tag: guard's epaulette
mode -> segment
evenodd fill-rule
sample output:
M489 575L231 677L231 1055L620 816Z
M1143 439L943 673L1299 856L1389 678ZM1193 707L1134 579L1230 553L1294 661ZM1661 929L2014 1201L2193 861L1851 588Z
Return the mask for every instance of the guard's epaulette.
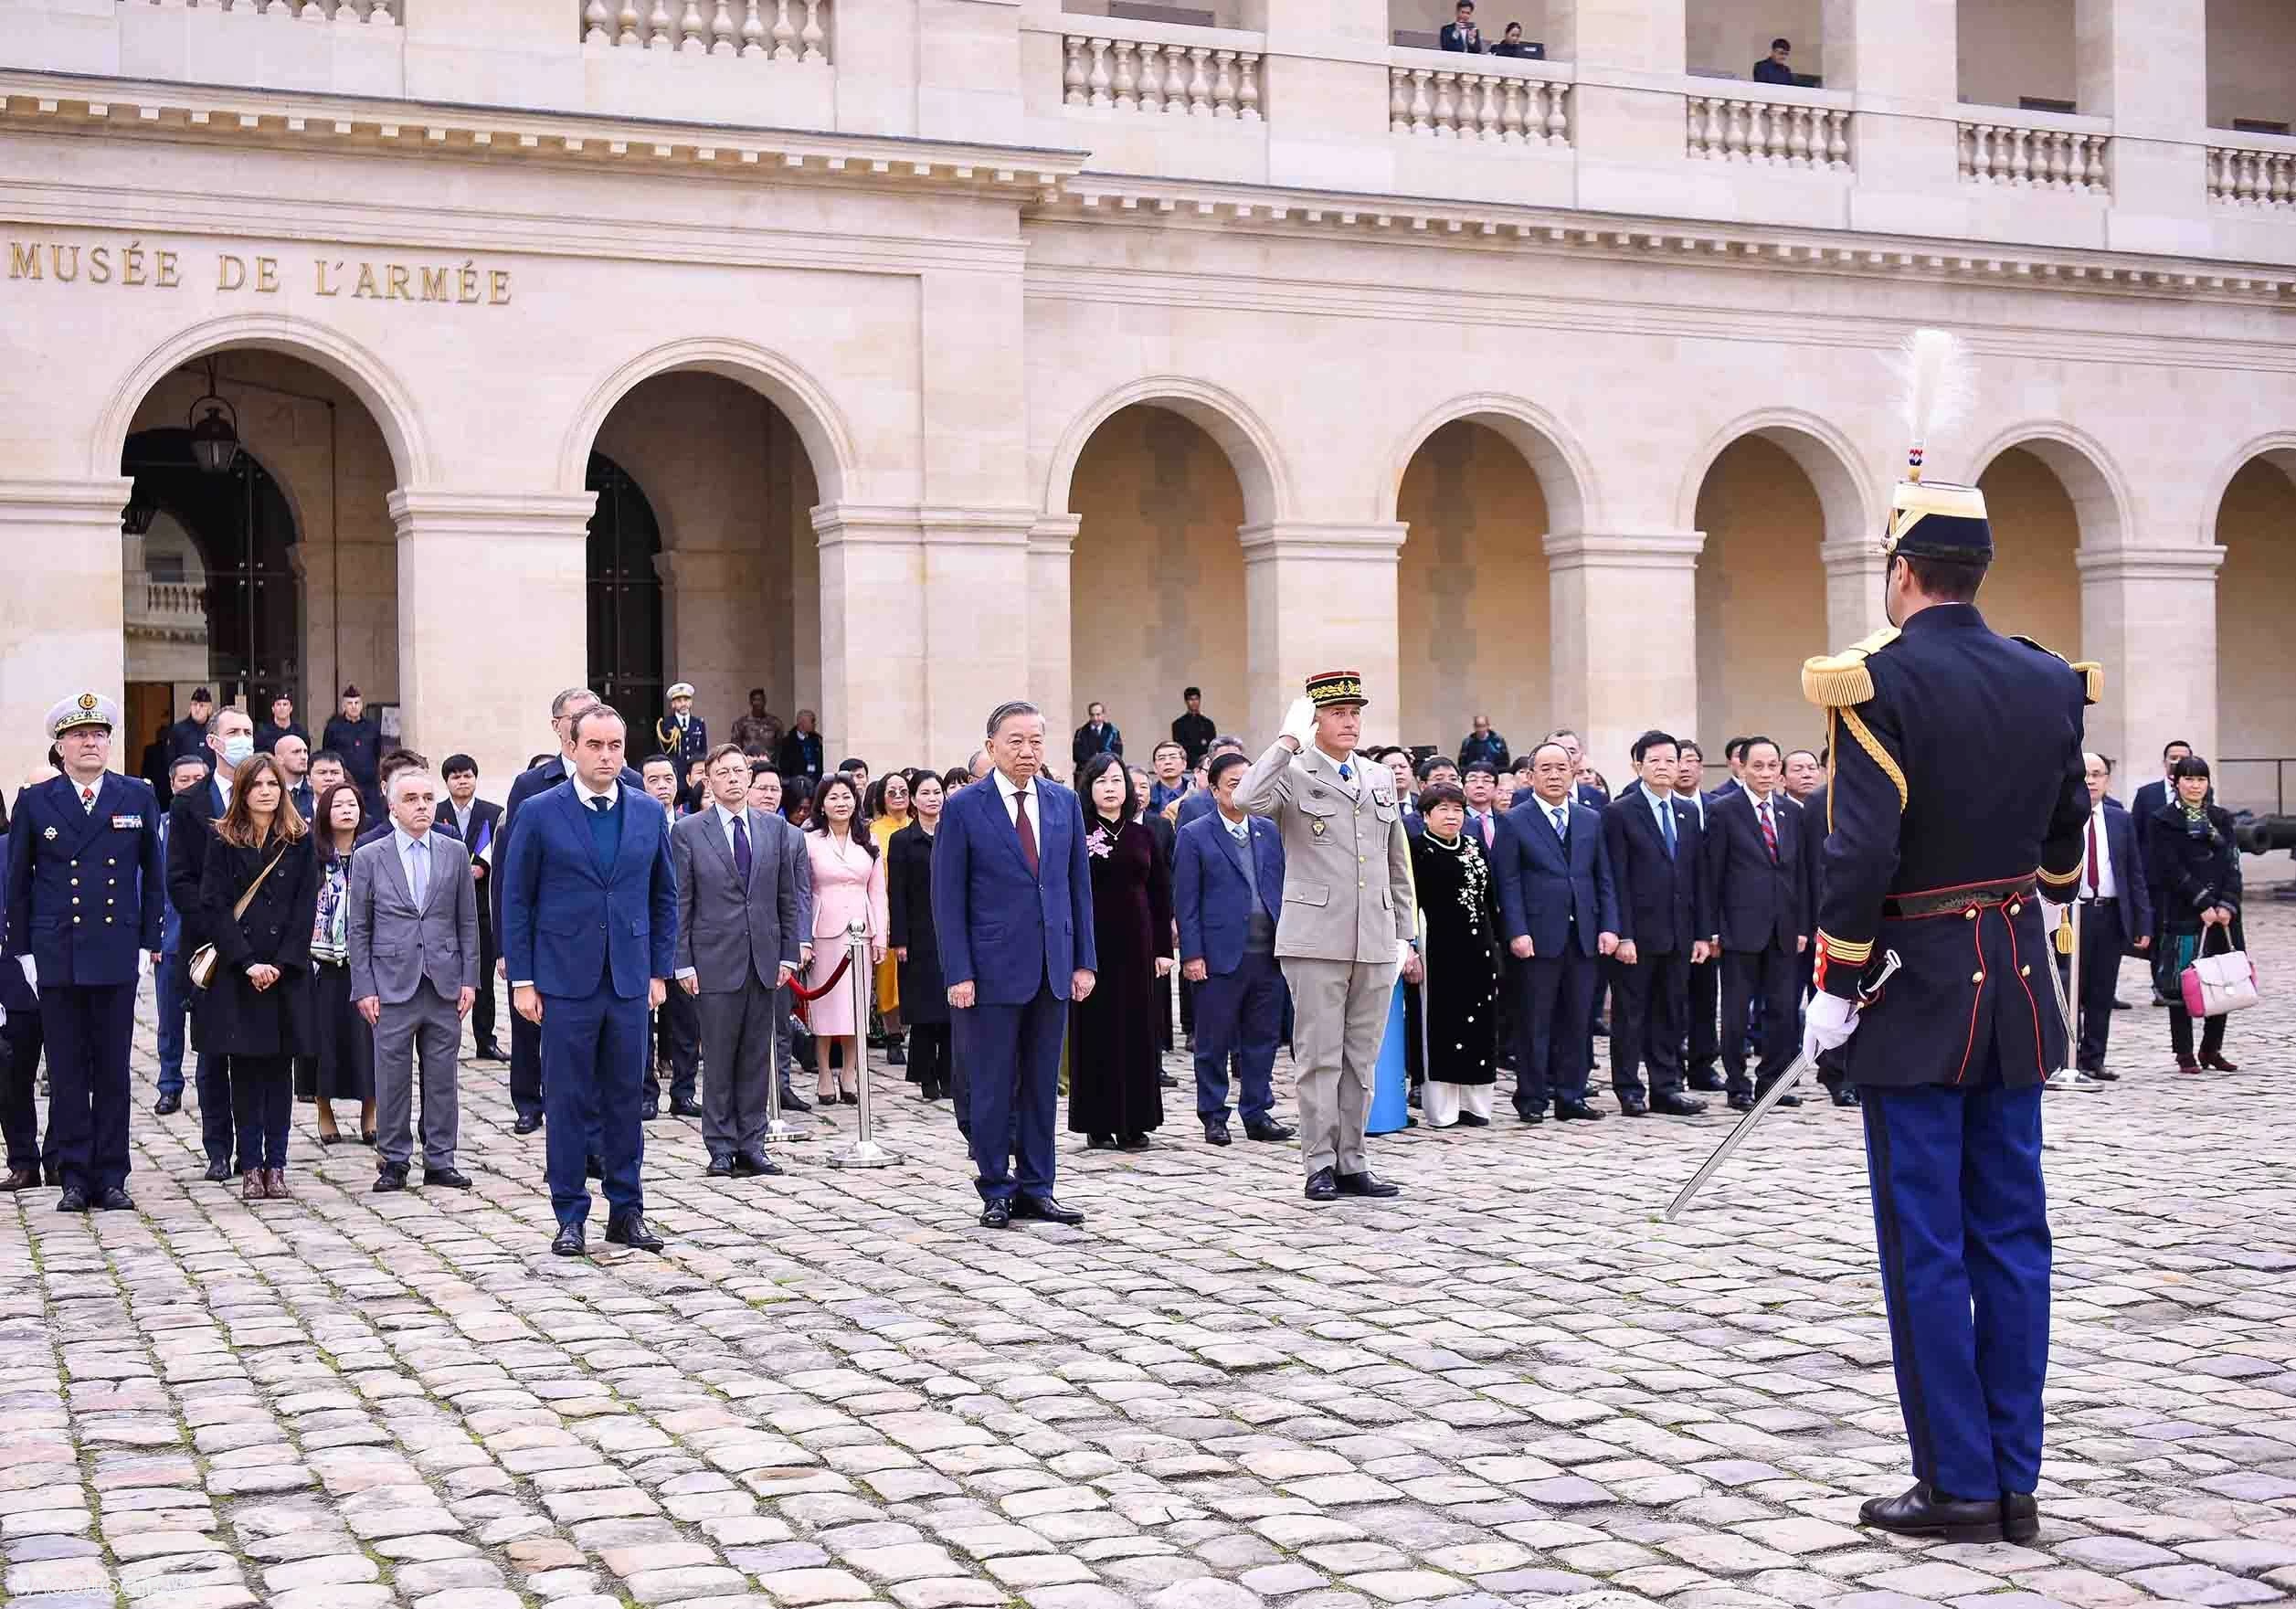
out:
M1868 702L1875 694L1871 674L1865 662L1867 657L1896 640L1900 634L1895 627L1885 627L1839 653L1806 659L1802 672L1803 690L1809 702L1825 707L1848 707Z
M2104 672L2101 663L2095 662L2071 662L2033 639L2021 635L2015 635L2012 640L2059 659L2083 677L2085 704L2092 706L2101 701Z

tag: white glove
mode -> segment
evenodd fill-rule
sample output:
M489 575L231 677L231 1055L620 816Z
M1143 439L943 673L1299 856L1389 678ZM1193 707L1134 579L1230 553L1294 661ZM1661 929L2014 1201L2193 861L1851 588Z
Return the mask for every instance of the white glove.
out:
M1302 696L1294 701L1288 710L1280 735L1293 738L1304 751L1314 743L1316 730L1315 707L1309 698Z
M1804 1054L1814 1059L1821 1053L1838 1047L1849 1039L1858 1026L1858 1011L1854 1002L1824 991L1815 993L1806 1009L1803 1048Z

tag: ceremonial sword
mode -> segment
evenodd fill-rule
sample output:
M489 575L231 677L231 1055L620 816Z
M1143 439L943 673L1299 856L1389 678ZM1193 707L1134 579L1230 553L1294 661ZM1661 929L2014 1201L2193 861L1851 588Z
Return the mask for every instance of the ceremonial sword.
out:
M1784 1073L1765 1090L1696 1172L1677 1192L1662 1214L1666 1222L1673 1223L1723 1162L1741 1145L1762 1117L1798 1083L1814 1063L1806 1051L1799 1054ZM1857 1007L1861 1011L1876 998L1902 962L1896 950L1888 951L1872 982L1860 984Z

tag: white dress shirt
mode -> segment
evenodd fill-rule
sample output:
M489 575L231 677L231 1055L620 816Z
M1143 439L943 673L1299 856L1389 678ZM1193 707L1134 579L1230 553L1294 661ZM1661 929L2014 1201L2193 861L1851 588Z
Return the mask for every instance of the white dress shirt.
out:
M1007 812L1012 818L1016 834L1019 827L1019 811L1025 809L1028 814L1032 835L1038 846L1041 855L1043 842L1038 789L1040 778L1032 779L1024 794L1000 768L991 772Z
M393 828L393 839L410 893L414 896L418 909L426 900L432 871L430 848L427 834L420 842L395 824Z

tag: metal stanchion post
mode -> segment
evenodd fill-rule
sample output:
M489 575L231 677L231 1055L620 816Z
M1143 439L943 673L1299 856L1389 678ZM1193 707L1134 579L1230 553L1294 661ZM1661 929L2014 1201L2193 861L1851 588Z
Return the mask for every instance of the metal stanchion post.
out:
M873 1168L892 1165L898 1159L875 1142L873 1135L870 1069L867 1042L868 996L862 991L873 988L873 970L870 964L869 941L865 922L856 919L848 928L850 959L849 979L852 991L854 1028L852 1039L856 1059L857 1134L852 1142L827 1157L831 1166L841 1168Z
M781 1082L788 1076L788 1068L779 1064L778 1035L777 1031L774 1051L771 1056L767 1096L767 1119L763 1142L768 1145L790 1143L809 1139L812 1135L787 1122L783 1117L779 1090Z

